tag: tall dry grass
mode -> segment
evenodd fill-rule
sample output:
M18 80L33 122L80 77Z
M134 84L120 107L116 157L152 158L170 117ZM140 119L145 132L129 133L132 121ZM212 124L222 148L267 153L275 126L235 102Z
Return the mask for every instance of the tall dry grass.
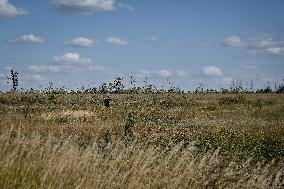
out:
M105 96L89 94L57 94L55 103L51 101L48 94L39 93L33 94L13 93L9 94L0 94L0 188L131 188L284 188L284 94L129 94L113 95L113 103L109 109L104 108L102 101ZM125 140L123 136L129 113L133 114L133 142Z
M44 136L37 133L23 134L20 129L11 128L1 132L0 137L0 188L86 188L283 188L284 184L284 167L280 162L276 163L255 163L251 162L249 158L245 161L239 162L234 162L225 158L219 150L211 151L201 155L197 153L197 149L193 145L189 145L185 148L181 143L164 148L139 142L126 143L123 141L113 141L106 145L96 142L91 144L85 148L81 147L73 137L49 135Z

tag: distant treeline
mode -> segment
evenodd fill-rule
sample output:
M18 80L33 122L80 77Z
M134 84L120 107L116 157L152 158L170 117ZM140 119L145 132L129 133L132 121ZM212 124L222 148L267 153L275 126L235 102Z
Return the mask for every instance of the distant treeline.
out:
M86 87L82 86L82 87L75 90L71 90L65 87L54 87L54 85L51 81L46 88L40 90L31 88L27 90L22 88L19 91L18 87L19 81L18 76L18 72L14 70L11 70L10 75L5 77L9 80L7 81L11 86L11 92L17 92L34 93L38 92L45 93L53 92L60 93L92 93L105 94L110 93L115 94L148 93L284 93L284 78L282 83L278 86L275 85L273 90L269 82L265 88L255 89L253 87L253 81L251 81L249 87L243 87L242 82L240 81L232 81L230 88L210 89L206 88L203 82L200 83L197 88L191 91L186 91L181 89L180 86L174 86L170 81L168 89L159 88L152 84L149 84L146 77L143 85L138 85L137 81L131 76L127 87L125 86L123 77L115 77L113 82L107 83L104 82L97 87Z

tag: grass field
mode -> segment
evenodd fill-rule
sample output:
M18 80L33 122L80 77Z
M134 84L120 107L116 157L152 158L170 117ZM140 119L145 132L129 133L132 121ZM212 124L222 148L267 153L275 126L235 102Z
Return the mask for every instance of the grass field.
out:
M209 94L175 94L171 93L151 94L120 94L112 95L113 101L110 108L104 108L103 101L105 95L95 94L58 94L38 93L34 94L12 93L1 93L0 98L0 188L132 188L284 188L284 95L272 93L262 94L223 94L219 93Z

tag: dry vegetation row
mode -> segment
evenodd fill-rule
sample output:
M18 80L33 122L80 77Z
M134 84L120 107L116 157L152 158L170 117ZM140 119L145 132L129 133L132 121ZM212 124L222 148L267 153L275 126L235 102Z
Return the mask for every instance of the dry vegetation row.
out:
M0 144L3 148L0 153L0 188L194 188L207 187L230 188L280 188L284 186L284 94L264 94L123 94L113 95L113 101L111 107L107 110L103 105L103 95L93 94L57 94L51 98L49 93L24 94L14 93L0 94Z

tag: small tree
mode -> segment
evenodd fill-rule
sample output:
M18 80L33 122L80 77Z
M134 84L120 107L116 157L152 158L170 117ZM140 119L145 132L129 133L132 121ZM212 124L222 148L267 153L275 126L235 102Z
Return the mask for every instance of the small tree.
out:
M132 76L130 76L130 87L131 85L130 90L131 93L136 92L137 92L137 90L136 83L137 83L136 79Z
M281 80L283 81L278 88L277 90L276 88L276 93L284 93L284 78Z
M102 83L99 87L98 91L100 92L98 93L104 94L108 92L108 88L106 83Z
M8 77L6 74L6 76L9 81L6 82L11 84L11 88L14 93L17 89L19 83L18 76L18 72L12 69L10 72L10 74Z
M110 83L110 90L115 93L117 94L120 93L124 92L123 78L121 77L116 77L113 82L114 83Z

